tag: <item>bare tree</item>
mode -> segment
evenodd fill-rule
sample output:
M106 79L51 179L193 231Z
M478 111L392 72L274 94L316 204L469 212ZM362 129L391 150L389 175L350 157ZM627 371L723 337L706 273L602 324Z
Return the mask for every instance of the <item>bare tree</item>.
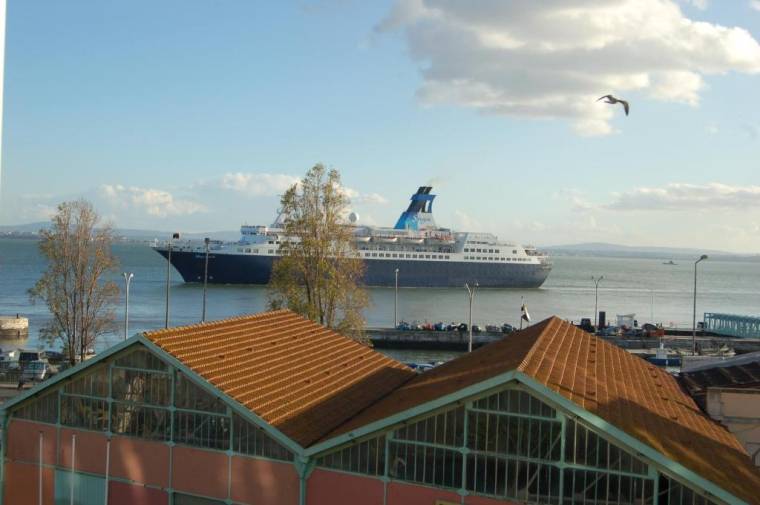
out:
M114 307L119 291L117 283L104 277L116 270L118 263L111 250L113 235L110 225L100 226L100 218L90 203L84 200L61 203L49 229L41 230L40 252L48 261L48 268L29 292L31 299L45 301L53 317L39 332L51 342L61 341L70 364L83 360L87 352L102 335L114 330Z
M286 307L317 322L362 340L364 321L362 312L368 306L368 297L361 284L365 266L357 254L352 231L344 220L349 201L340 183L339 173L335 170L327 170L320 163L307 172L300 184L291 186L281 198L281 217L286 239L281 241L280 250L281 256L275 263L269 285L269 306L274 309Z

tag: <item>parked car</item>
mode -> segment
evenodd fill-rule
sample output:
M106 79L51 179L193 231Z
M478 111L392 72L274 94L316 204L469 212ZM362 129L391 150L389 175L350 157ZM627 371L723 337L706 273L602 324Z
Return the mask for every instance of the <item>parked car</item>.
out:
M408 323L404 321L401 321L397 326L396 330L397 329L403 331L408 331L412 329L411 325Z
M620 332L620 328L616 326L610 326L605 327L599 330L599 335L612 337L617 336Z
M468 331L468 327L467 323L462 323L458 325L457 329L461 332L466 332Z
M442 322L437 322L436 324L435 322L434 329L436 331L445 331L446 329L446 325Z
M625 330L624 336L628 338L640 338L644 336L644 331L640 328L631 328L626 331Z
M473 333L479 333L483 330L482 329L479 325L473 324L472 329Z
M508 334L514 332L515 330L514 326L508 323L504 323L501 328L501 331L506 334Z

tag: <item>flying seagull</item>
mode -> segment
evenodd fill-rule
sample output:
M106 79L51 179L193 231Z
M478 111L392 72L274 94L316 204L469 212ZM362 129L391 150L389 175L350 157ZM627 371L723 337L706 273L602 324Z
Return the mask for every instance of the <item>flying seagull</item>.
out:
M619 103L623 105L626 116L629 114L629 104L627 101L616 98L611 95L606 95L599 98L597 102L606 98L605 103L611 104L615 104Z

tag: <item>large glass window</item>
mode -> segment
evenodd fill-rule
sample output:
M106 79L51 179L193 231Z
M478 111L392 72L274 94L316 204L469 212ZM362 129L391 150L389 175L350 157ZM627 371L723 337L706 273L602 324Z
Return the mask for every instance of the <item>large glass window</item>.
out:
M100 397L104 398L108 396L108 366L99 364L95 370L86 372L67 383L63 388L64 394L71 394L95 397Z
M467 458L467 476L466 489L480 494L493 495L532 503L551 504L559 504L560 488L560 471L558 467L531 461L517 460L477 454L470 454Z
M230 449L230 417L223 415L208 414L193 412L186 412L177 410L174 416L174 441L177 443L212 449L225 450Z
M597 435L594 431L569 418L566 423L566 462L576 465L597 468L608 471L642 475L647 475L648 471L647 465L639 459L601 437Z
M170 414L167 409L155 408L127 403L114 402L112 406L111 415L111 431L118 434L134 436L154 440L169 440L171 435Z
M717 505L717 502L711 501L710 499L678 481L662 473L659 478L658 493L658 505Z
M158 357L146 349L140 346L117 358L114 362L115 366L139 369L161 371L168 371L169 367Z
M108 404L107 400L103 399L75 396L61 395L61 424L72 427L81 428L90 430L105 431L108 429Z
M462 480L462 455L459 451L415 443L389 441L389 464L388 473L391 478L441 487L461 488Z
M209 412L226 413L227 407L223 401L215 397L199 386L180 372L177 372L175 380L175 407L183 409Z
M393 433L393 438L399 440L404 440L416 442L423 442L454 447L461 447L463 440L464 408L460 407L421 420L416 422L396 429Z
M321 467L330 468L343 471L371 475L384 475L385 469L385 435L354 443L351 445L318 458L316 464Z
M260 456L275 459L291 461L293 459L293 455L290 451L266 434L263 429L247 421L236 414L233 417L234 444L233 450L239 453Z
M543 417L551 419L556 418L556 411L550 406L526 392L518 389L507 389L502 391L475 401L473 404L474 409L527 415L535 417Z
M39 397L32 399L13 412L13 416L18 418L41 422L54 424L58 422L58 391L54 390Z
M167 373L114 367L112 371L112 398L116 400L163 406L168 406L171 401L171 376Z
M68 471L56 470L54 491L55 505L72 505L71 497L73 496L73 505L102 505L105 501L105 478Z
M654 495L654 480L628 475L624 475L606 472L567 468L564 474L564 505L581 504L613 503L623 505L648 505L653 503Z

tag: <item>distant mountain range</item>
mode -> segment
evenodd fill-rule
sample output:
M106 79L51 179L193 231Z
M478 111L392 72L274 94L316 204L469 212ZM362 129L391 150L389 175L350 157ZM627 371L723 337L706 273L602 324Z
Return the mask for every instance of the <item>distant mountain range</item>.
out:
M556 256L639 257L665 259L691 259L703 254L729 259L754 258L760 260L760 253L737 253L719 250L645 246L630 246L599 242L546 246L538 248ZM154 230L132 229L115 228L115 234L123 239L131 241L150 241L154 239L162 240L168 238L172 232ZM50 222L38 222L20 225L0 225L0 234L28 235L35 234L40 230L49 226ZM239 230L233 231L223 231L188 233L183 233L181 237L187 239L196 239L200 240L206 237L216 240L237 241L240 236Z
M737 253L719 250L648 246L630 246L598 242L573 244L546 246L539 248L554 255L583 256L628 257L644 257L668 259L689 259L698 257L702 254L730 258L742 258L753 257L760 258L760 253Z
M116 236L127 240L142 241L147 241L155 239L163 240L169 237L172 233L165 231L122 228L115 228L114 232ZM5 234L15 234L22 235L37 234L39 230L44 229L50 226L50 222L37 222L20 225L0 225L0 235ZM240 231L214 231L212 232L182 233L181 237L187 239L202 239L206 237L216 240L235 241L239 239L240 235Z

